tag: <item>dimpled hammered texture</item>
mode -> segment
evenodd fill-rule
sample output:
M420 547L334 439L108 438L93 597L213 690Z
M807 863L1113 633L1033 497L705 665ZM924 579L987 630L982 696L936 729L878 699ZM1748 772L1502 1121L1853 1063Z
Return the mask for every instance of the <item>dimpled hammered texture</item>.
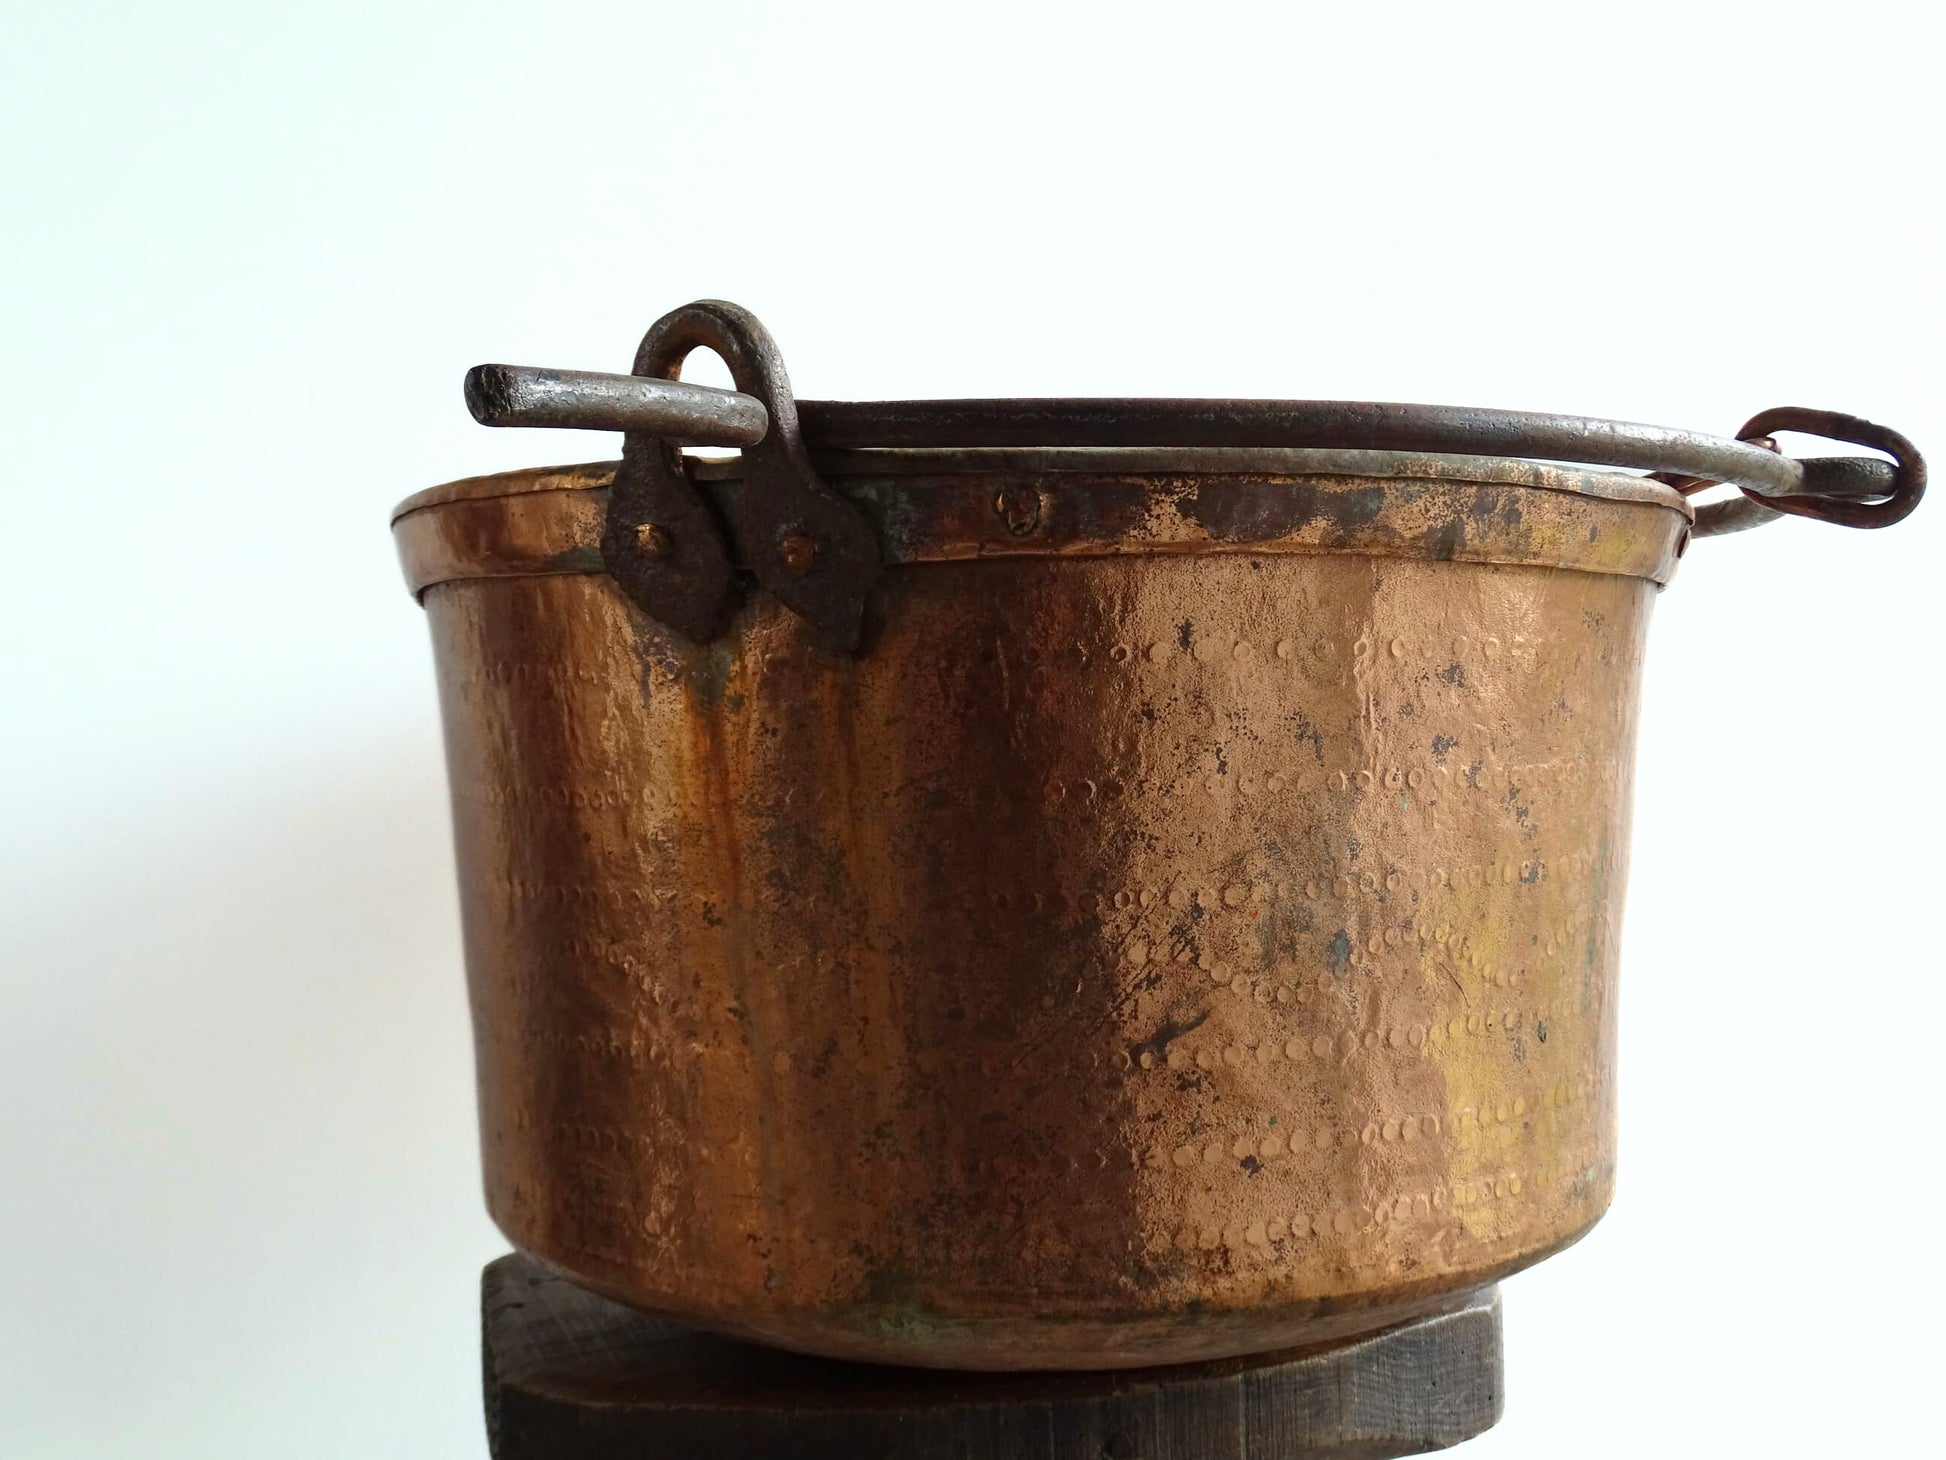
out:
M718 640L697 646L649 619L573 551L600 522L593 477L544 493L571 522L526 569L475 536L482 568L425 585L448 734L490 1210L511 1240L603 1293L742 1336L838 1357L967 1368L1108 1368L1258 1352L1370 1330L1449 1301L1574 1241L1605 1209L1613 1171L1615 990L1639 667L1655 582L1647 573L1571 567L1527 544L1466 562L1372 545L1371 527L1296 546L896 563L884 572L864 653L837 656L769 595L750 596ZM1671 505L1581 498L1605 553L1645 541L1666 568L1687 520ZM1535 534L1564 494L1536 490L1507 532ZM1383 511L1427 510L1412 483L1390 482Z

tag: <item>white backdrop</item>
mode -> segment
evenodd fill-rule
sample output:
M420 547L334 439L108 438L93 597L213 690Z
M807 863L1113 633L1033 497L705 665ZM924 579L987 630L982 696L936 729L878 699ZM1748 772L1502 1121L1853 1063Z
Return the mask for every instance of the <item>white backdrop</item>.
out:
M1372 397L1589 412L1728 432L1759 407L1794 402L1871 414L1945 455L1939 10L1911 2L1121 5L75 3L19 8L0 23L6 564L0 575L0 1250L0 1450L11 1456L481 1456L474 1281L502 1244L481 1213L442 765L425 631L393 564L386 510L417 487L482 470L611 454L614 438L480 431L460 406L462 370L483 359L623 369L645 324L692 296L736 298L770 324L804 395L1144 394ZM1621 1192L1595 1236L1507 1286L1508 1416L1476 1456L1936 1454L1942 1364L1940 830L1941 501L1886 534L1792 522L1696 547L1659 609L1647 688L1625 973Z

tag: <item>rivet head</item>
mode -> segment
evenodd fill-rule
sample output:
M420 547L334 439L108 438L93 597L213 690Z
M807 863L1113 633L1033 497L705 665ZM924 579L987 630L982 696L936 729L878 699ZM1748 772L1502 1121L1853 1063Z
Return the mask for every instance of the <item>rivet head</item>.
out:
M647 522L636 525L635 532L637 544L645 555L655 558L668 557L675 549L674 535L660 523Z
M1043 512L1043 498L1039 491L1030 487L1009 486L997 493L993 503L994 510L1012 535L1022 537L1030 535L1039 527Z
M779 542L779 553L785 567L794 574L802 575L809 572L816 562L818 551L818 543L807 534L797 529L784 533Z

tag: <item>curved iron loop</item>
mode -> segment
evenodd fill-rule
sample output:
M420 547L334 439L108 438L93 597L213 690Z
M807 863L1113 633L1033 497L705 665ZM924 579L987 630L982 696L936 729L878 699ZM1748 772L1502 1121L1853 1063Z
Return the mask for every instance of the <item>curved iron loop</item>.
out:
M1795 514L1862 528L1889 525L1910 513L1924 493L1925 463L1911 443L1898 433L1852 417L1798 408L1776 408L1751 419L1741 440L1774 452L1782 452L1774 436L1753 434L1759 430L1808 430L1802 422L1817 421L1817 434L1879 446L1900 458L1896 464L1868 456L1797 458L1803 483L1787 502L1747 486L1738 486L1742 495L1697 507L1694 537L1709 537L1747 530ZM1650 476L1689 497L1722 483L1716 479L1657 471ZM1898 503L1897 513L1870 520L1851 520L1853 513L1872 516ZM1838 434L1839 430L1877 433L1871 437ZM1909 494L1903 504L1898 501L1902 490Z
M1768 510L1856 528L1880 528L1900 522L1914 510L1924 495L1927 477L1924 459L1908 438L1890 428L1848 414L1798 407L1777 407L1754 415L1738 433L1740 438L1768 436L1781 431L1795 431L1882 450L1894 460L1890 466L1873 458L1831 457L1802 459L1803 487L1789 495L1772 495L1737 482L1742 493Z
M839 653L858 647L866 595L879 570L878 543L862 514L823 484L809 463L781 353L761 323L745 309L723 301L700 301L668 313L647 331L634 361L634 375L675 380L683 360L697 347L712 349L725 361L739 391L762 403L769 425L759 442L744 447L739 488L719 498L743 561L767 589L816 628L822 645ZM663 436L630 429L610 496L602 549L605 564L629 596L656 619L704 642L720 631L729 601L733 569L721 527L685 470L679 451Z

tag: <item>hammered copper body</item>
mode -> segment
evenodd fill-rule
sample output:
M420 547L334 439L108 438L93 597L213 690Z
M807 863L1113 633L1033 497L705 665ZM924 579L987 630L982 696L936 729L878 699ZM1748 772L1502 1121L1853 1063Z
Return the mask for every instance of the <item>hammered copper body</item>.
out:
M1384 1325L1539 1259L1584 1233L1608 1204L1613 1171L1615 990L1639 667L1650 603L1687 538L1689 509L1656 484L1506 461L1314 452L848 453L820 470L876 522L888 557L864 653L829 655L768 594L752 594L721 639L692 645L630 605L595 556L608 467L507 474L423 493L396 520L409 577L430 615L448 736L490 1212L515 1244L616 1298L752 1338L842 1357L969 1368L1078 1368L1173 1362L1272 1349ZM1142 501L1139 517L1108 524L1098 505Z

